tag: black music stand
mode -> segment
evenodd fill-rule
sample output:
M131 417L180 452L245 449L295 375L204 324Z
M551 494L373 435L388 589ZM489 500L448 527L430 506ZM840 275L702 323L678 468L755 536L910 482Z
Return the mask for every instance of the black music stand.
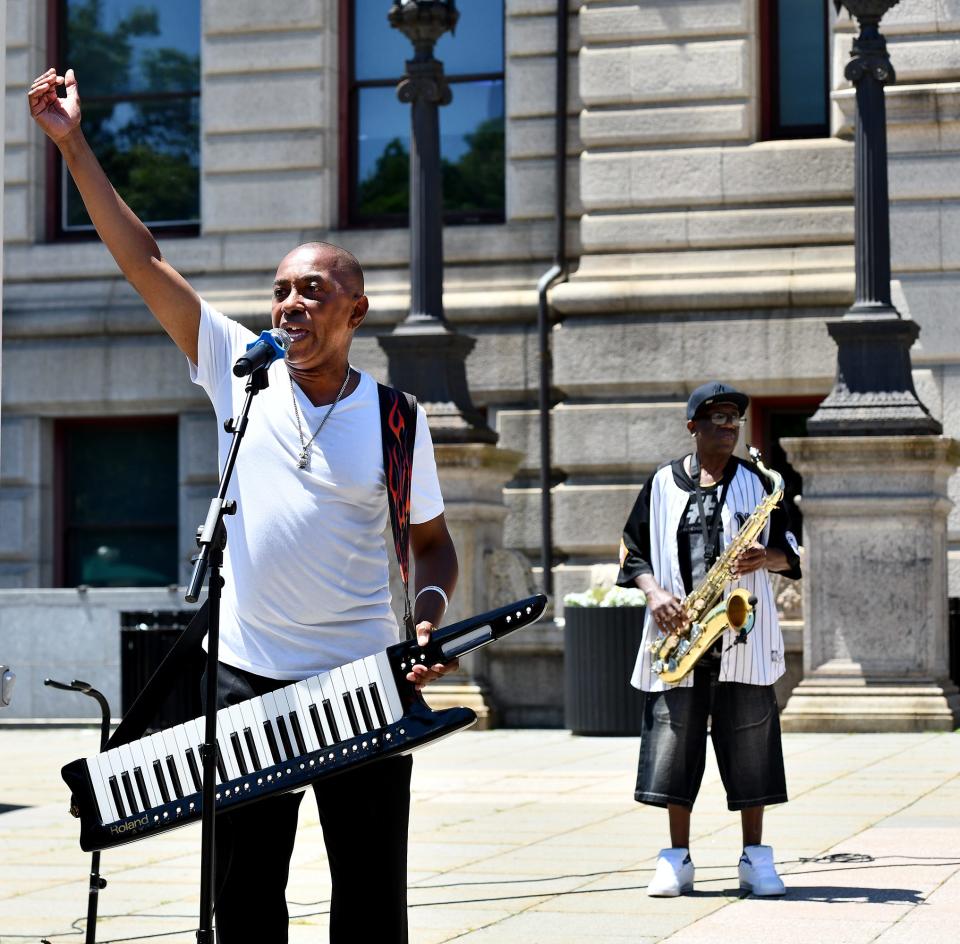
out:
M101 728L100 751L104 752L109 738L110 716L109 704L105 696L86 682L74 679L70 684L60 682L47 678L43 684L57 689L76 692L90 696L98 702L101 710ZM100 876L99 871L101 852L93 851L91 860L85 944L95 944L99 891L107 886L107 881Z
M211 501L205 522L196 532L199 551L185 599L190 603L198 602L206 572L209 568L207 652L205 704L205 742L201 749L203 766L200 911L197 938L198 944L212 944L215 874L215 804L217 747L216 734L220 600L224 581L220 574L227 537L224 516L236 514L236 502L227 500L226 496L241 441L245 432L253 397L268 386L267 364L250 373L245 388L246 398L239 416L224 422L224 427L233 437L221 477L217 496Z

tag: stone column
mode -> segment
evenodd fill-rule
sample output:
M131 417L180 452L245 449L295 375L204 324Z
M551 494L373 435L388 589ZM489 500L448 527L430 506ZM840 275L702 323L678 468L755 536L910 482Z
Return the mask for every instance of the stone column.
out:
M522 457L521 453L487 444L436 444L435 453L445 507L445 516L458 553L459 575L457 590L444 621L446 625L513 601L499 598L491 580L491 566L494 556L503 552L503 523L508 511L502 497L503 486L514 476ZM495 722L496 696L489 689L487 667L488 650L481 650L463 658L460 672L428 687L425 691L426 700L435 709L456 705L468 706L478 714L478 729L486 729ZM528 587L518 587L515 598L527 596Z
M960 694L948 678L947 595L947 481L960 460L960 445L947 437L917 436L853 436L785 439L781 442L804 481L802 501L806 542L804 592L804 679L794 690L781 717L784 731L898 732L954 729L960 719Z

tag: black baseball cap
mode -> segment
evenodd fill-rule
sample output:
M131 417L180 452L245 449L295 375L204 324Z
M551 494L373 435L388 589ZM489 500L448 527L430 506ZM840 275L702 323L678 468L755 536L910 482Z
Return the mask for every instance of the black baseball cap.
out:
M749 403L749 396L737 390L732 386L715 381L710 381L696 388L691 394L687 404L687 414L688 420L693 420L703 410L718 403L732 403L736 405L742 417Z

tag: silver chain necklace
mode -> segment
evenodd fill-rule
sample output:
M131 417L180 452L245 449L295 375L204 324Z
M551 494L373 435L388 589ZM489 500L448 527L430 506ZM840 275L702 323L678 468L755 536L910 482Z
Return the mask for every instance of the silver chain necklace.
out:
M341 399L347 386L350 376L351 368L348 362L346 374L342 385L336 397L323 416L316 430L308 441L304 441L303 427L299 408L296 400L293 377L289 377L294 410L301 447L297 464L298 468L306 470L309 466L309 456L310 448L316 438L329 418L337 404Z

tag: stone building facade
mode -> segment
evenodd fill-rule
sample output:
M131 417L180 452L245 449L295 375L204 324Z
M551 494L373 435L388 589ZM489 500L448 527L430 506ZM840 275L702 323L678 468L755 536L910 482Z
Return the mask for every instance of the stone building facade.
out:
M776 438L771 418L810 413L833 384L836 356L824 324L853 301L852 95L842 75L854 26L825 3L830 99L828 128L821 136L778 140L764 131L766 0L570 0L566 243L571 277L552 289L554 586L557 595L584 588L593 565L614 560L621 528L644 476L686 444L684 405L691 388L719 376L754 396L753 434ZM0 644L40 665L21 636L35 587L43 608L78 598L70 586L58 590L56 424L66 418L175 416L178 453L178 538L181 582L216 477L213 419L202 391L188 382L185 365L96 241L51 241L46 234L46 148L24 107L24 89L49 62L47 11L33 0L7 0L0 588ZM303 240L326 239L352 249L366 268L372 310L354 348L354 363L383 379L387 362L375 338L404 316L408 303L407 230L344 227L338 203L342 125L338 116L345 6L335 0L291 0L280 7L243 0L202 0L200 235L161 239L167 258L215 305L253 327L265 326L272 272L285 251ZM504 546L528 555L535 572L540 558L537 284L553 253L556 1L505 0L506 190L503 222L447 226L445 306L449 321L478 340L468 362L469 388L505 447L523 456L505 490ZM896 304L923 328L913 362L919 395L953 437L960 432L960 329L954 310L960 278L960 0L903 0L883 21L899 81L888 90L892 245ZM548 624L489 670L508 723L560 723L561 632ZM960 593L960 511L950 518L952 594ZM26 715L63 713L38 694L23 704ZM151 605L161 606L166 590L150 590Z

